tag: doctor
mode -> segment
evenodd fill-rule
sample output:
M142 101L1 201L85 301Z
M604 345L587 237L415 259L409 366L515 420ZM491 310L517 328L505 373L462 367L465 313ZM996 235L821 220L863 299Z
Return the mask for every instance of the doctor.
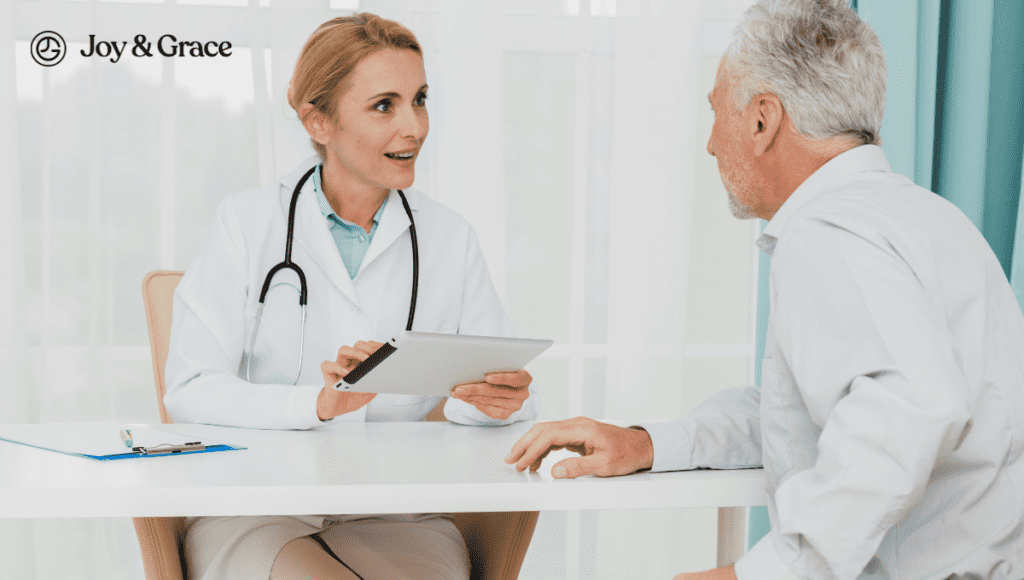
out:
M512 325L496 293L472 227L453 211L412 188L415 163L428 131L427 89L420 46L412 33L402 25L370 14L358 14L328 21L309 38L298 59L287 95L319 153L271 186L228 197L220 205L209 235L175 292L171 338L166 375L165 407L176 421L268 429L328 429L340 421L420 421L442 398L336 392L331 386L383 342L405 329L411 317L413 330L512 337ZM393 516L207 517L190 519L186 542L191 578L468 578L469 564L463 539L450 520L437 513ZM443 409L448 420L469 425L495 425L536 418L538 406L528 372L489 374L487 382L457 387ZM276 271L261 309L261 294L268 272L285 257L290 207L297 188L290 260L302 270L308 292L305 316L299 306L301 282L293 269ZM414 253L418 255L418 284L414 286Z

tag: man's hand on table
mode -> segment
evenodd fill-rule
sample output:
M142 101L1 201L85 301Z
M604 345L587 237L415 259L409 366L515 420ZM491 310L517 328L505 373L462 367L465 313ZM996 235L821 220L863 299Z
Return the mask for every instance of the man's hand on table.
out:
M733 566L728 566L714 569L702 572L692 573L684 573L675 575L673 580L737 580Z
M464 401L472 405L492 419L505 420L521 409L529 394L528 388L532 381L532 377L525 369L516 372L496 373L490 373L486 375L485 382L459 385L452 389L452 398Z
M579 453L582 457L565 459L555 464L551 475L556 478L574 478L586 475L597 475L603 477L629 474L642 469L649 469L653 463L653 445L649 435L645 430L619 427L595 421L584 416L567 420L536 424L514 444L510 455L505 459L505 463L514 463L517 470L522 471L529 467L532 472L538 470L543 460L552 450L567 449Z

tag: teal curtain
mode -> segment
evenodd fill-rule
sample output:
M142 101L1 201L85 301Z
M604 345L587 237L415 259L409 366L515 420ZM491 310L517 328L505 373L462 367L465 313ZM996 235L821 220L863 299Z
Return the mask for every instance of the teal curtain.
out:
M755 379L757 386L761 386L761 372L765 349L767 327L769 315L769 283L770 257L763 252L759 252L759 267L756 341L755 364ZM749 549L770 531L770 523L766 507L754 507L749 509L749 515L747 531ZM762 220L761 225L762 230L766 222Z
M852 5L878 34L885 49L888 72L887 101L881 134L885 151L893 170L955 203L983 233L1004 268L1019 301L1024 306L1024 224L1021 177L1024 167L1024 2L1018 0L853 0ZM756 372L759 381L768 315L768 258L761 256L757 335ZM751 508L748 541L751 547L769 530L766 508Z

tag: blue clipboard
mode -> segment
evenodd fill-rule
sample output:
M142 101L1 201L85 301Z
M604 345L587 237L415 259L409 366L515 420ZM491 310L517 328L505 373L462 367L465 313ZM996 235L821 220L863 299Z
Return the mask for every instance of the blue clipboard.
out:
M164 450L158 449L152 450L148 448L136 447L130 452L111 455L101 455L71 454L79 456L102 461L148 457L160 457L172 455L186 455L215 452L219 451L242 450L246 447L238 447L224 444L206 445L200 444L192 448L189 446L174 446L178 448L171 450Z
M101 461L149 457L159 457L238 450L246 448L154 429L140 428L131 428L115 421L96 422L19 424L0 425L0 440L39 449ZM132 436L132 444L129 448L120 436L121 430L130 429Z

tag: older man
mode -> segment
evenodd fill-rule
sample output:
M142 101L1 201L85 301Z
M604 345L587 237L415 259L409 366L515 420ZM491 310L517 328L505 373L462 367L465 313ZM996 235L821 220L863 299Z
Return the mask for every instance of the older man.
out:
M1024 319L998 262L983 237L956 207L891 171L878 142L886 82L884 55L875 33L841 0L762 0L746 13L722 62L709 100L717 113L707 151L716 158L735 216L770 220L757 244L772 257L769 327L760 387L723 390L679 420L626 430L583 418L537 425L515 445L507 462L535 470L549 450L568 447L582 454L554 465L554 477L612 476L649 468L655 471L764 465L772 531L732 567L679 577L756 579L981 578L1016 580L1024 575Z

